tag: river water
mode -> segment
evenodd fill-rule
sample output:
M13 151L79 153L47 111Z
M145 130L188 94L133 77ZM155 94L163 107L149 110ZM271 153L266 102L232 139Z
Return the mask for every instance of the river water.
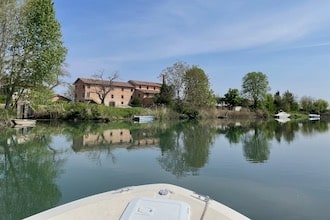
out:
M302 220L312 219L325 220L330 218L330 122L314 121L280 123L276 121L260 122L218 120L218 121L182 122L157 122L146 124L120 123L38 123L36 127L2 130L0 140L0 219L20 219L49 208L93 194L128 186L152 183L170 183L185 187L204 195L207 195L255 220L297 219Z

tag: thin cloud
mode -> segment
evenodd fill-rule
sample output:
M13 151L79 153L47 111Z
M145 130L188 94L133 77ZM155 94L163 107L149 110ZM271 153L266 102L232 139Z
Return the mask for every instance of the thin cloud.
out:
M223 10L221 4L218 4L216 9L213 1L212 5L195 1L185 5L181 5L176 1L167 1L161 6L154 8L148 13L135 20L126 21L108 29L109 35L113 41L109 49L113 55L106 59L114 62L129 61L150 60L191 55L237 50L255 47L273 43L285 43L300 39L312 32L330 24L324 22L329 20L328 3L323 7L315 3L304 4L284 10L278 11L272 11L266 8L264 12L261 11L243 12L248 14L240 14L239 8L231 8L232 12L236 12L241 19L235 18L231 22L226 15L216 14L217 10Z

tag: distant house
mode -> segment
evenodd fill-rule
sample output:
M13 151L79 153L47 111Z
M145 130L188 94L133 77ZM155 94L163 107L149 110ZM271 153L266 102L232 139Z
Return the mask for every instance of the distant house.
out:
M89 79L83 78L79 78L74 82L75 90L75 100L78 102L91 102L99 104L101 103L101 99L99 97L100 94L103 95L105 94L104 104L108 106L119 107L124 107L129 106L134 97L139 98L142 104L146 106L152 104L155 94L159 93L160 91L161 84L157 83L137 81L131 80L127 82L122 82L114 81L110 83L110 81L103 80Z
M134 87L129 83L125 82L121 82L113 81L110 85L109 81L83 78L79 78L74 82L75 90L75 98L76 102L91 102L99 104L101 103L101 99L99 98L99 94L103 93L105 96L104 104L110 106L122 107L127 106L130 104L134 90ZM102 90L107 91L102 93Z
M67 102L71 102L72 100L61 95L58 94L54 95L54 96L51 100L51 102L60 102L58 101Z
M140 81L132 80L127 81L132 85L134 86L135 90L133 96L134 97L138 98L144 106L149 106L153 104L154 102L155 95L160 93L161 85L163 85L159 83L149 82Z

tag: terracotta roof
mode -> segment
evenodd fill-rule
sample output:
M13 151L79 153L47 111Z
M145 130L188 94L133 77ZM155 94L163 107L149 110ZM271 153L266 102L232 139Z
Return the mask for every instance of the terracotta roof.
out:
M92 79L84 78L79 78L73 83L75 84L80 80L86 84L97 85L108 85L109 83L109 81L105 80ZM131 85L131 84L127 82L122 82L115 81L111 82L113 83L112 85L116 87L124 87L133 88L135 87Z
M129 80L128 82L136 86L141 86L139 85L143 86L141 85L146 86L152 86L161 87L162 84L158 83L151 82L141 81L133 80Z

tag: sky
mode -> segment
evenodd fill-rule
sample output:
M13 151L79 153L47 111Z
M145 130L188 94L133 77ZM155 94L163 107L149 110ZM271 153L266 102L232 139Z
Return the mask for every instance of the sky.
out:
M290 0L286 1L270 0L112 0L54 0L56 16L61 25L64 44L68 51L66 62L70 76L65 78L66 82L72 83L79 77L89 78L98 73L103 72L105 76L109 76L115 72L119 73L118 81L139 80L144 81L161 82L159 75L165 68L171 66L178 61L183 61L190 65L197 65L208 75L212 89L216 95L221 96L228 92L229 88L241 90L243 77L250 72L261 72L267 75L272 94L278 91L282 94L286 91L293 93L299 101L303 96L330 101L330 0ZM63 93L64 89L59 88L57 93Z

